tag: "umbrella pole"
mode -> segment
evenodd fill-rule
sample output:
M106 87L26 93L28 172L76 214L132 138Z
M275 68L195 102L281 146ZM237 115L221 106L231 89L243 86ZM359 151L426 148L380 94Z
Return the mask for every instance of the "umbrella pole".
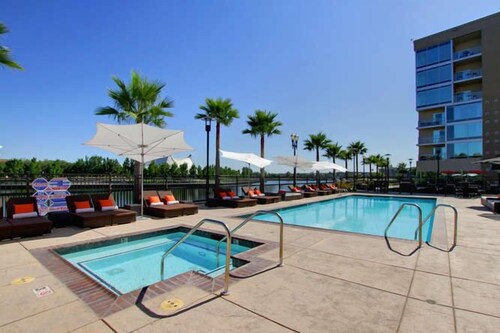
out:
M143 128L143 124L141 121L141 157L140 176L141 196L140 200L141 200L140 204L141 210L140 208L141 216L142 217L143 216L144 200L143 196L144 190L144 181L143 177L144 167L144 139Z

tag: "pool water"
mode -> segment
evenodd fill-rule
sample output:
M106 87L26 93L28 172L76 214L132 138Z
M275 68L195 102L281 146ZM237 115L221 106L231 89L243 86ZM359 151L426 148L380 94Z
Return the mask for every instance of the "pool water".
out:
M126 237L116 240L110 244L92 246L88 244L83 249L79 246L56 251L64 258L86 274L117 294L124 294L161 281L161 256L183 236L186 232L174 232L160 235L156 233L150 236L137 239ZM213 277L222 273L225 263L226 243L222 242L220 247L219 260L216 259L215 247L218 240L200 236L195 234L190 237L165 258L164 275L165 279L190 271L196 271ZM243 252L252 247L231 244L231 255Z
M436 204L436 199L430 198L393 197L352 195L325 201L276 210L283 218L285 223L295 225L373 235L383 236L386 227L397 211L403 203L415 203L421 207L423 220ZM388 235L390 237L413 240L415 231L418 227L418 209L412 206L406 206L389 230ZM430 240L433 222L431 218L423 227L423 240ZM260 215L255 219L264 221L279 222L274 215Z

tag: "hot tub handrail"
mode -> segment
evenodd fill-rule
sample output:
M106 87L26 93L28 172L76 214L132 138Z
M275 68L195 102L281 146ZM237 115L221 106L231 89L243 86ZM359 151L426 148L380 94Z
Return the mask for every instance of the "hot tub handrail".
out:
M387 245L390 250L400 255L405 256L410 256L414 254L418 250L422 247L422 209L418 204L405 202L406 203L402 203L398 210L393 217L387 226L384 232L384 237ZM401 212L406 206L412 206L417 208L419 216L418 219L418 246L414 250L407 254L398 251L392 248L389 239L387 235L389 229L393 223L397 218Z
M164 281L164 262L166 257L171 253L190 236L205 223L211 223L221 225L225 230L226 234L225 238L229 240L226 246L226 254L225 277L224 276L225 283L224 290L221 295L228 295L229 279L230 260L231 254L231 248L230 246L232 237L231 232L228 226L224 222L212 219L204 218L197 224L187 233L181 238L170 248L162 255L161 262L161 280Z
M259 210L254 213L248 217L231 231L231 236L234 236L235 233L255 217L259 215L270 214L277 216L279 220L280 224L280 235L279 258L279 267L283 266L284 239L284 221L280 214L274 211ZM218 261L220 250L220 244L228 237L223 237L216 245L216 257ZM226 242L229 244L231 241Z

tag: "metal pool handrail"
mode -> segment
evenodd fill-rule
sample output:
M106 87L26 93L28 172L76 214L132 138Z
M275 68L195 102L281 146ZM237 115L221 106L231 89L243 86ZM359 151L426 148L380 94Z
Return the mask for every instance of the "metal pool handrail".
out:
M419 205L418 205L414 203L403 203L393 217L387 226L384 233L384 237L387 245L390 250L400 255L405 256L410 256L412 255L418 250L422 247L422 210ZM418 245L414 250L407 254L405 254L394 249L393 249L387 236L387 233L389 229L393 223L397 218L401 212L405 207L406 206L413 206L417 208L419 213L419 225L417 230L418 232Z
M197 224L185 235L180 239L170 248L162 255L161 262L161 280L164 281L164 262L166 257L171 253L182 243L191 235L205 223L211 223L220 225L224 228L226 232L226 236L224 237L228 239L226 247L226 255L225 276L224 278L225 282L224 291L220 294L224 295L228 295L229 279L229 273L231 252L231 248L230 246L232 237L231 232L227 225L223 222L217 220L211 219L203 219Z
M231 237L248 222L252 220L255 217L259 215L270 214L277 216L280 222L280 236L279 259L279 267L283 266L284 238L284 221L280 214L273 211L259 210L254 213L248 217L231 231ZM216 257L218 261L220 250L220 244L228 237L223 237L216 245ZM230 240L226 243L230 244Z
M453 206L448 204L437 204L433 209L424 219L422 224L422 228L429 221L431 217L436 215L435 214L436 210L440 207L446 208L450 208L453 210L454 214L454 236L452 246L448 249L444 250L436 247L432 245L427 241L426 242L428 245L442 251L449 252L453 251L457 244L458 232L457 233L458 227L458 213L457 209ZM414 238L416 239L417 237L418 227L415 231Z

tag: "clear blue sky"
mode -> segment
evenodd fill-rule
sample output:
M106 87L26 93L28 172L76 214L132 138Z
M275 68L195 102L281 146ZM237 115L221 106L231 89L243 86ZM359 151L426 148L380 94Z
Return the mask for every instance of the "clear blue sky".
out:
M266 139L266 157L291 154L290 134L295 131L303 141L309 134L323 131L333 140L344 146L355 140L365 141L369 154L392 154L391 165L417 157L416 132L414 53L411 41L496 12L500 9L499 0L402 1L291 1L249 0L241 1L89 0L85 1L59 0L1 0L0 19L11 30L0 42L10 48L14 59L24 67L26 71L0 70L0 158L76 159L88 155L116 156L82 144L94 135L96 122L112 123L111 118L94 116L96 107L111 105L106 89L113 87L112 74L128 81L132 68L151 78L166 82L165 95L175 100L174 117L167 120L168 128L184 130L187 142L194 147L193 158L196 164L205 164L205 134L203 124L193 118L206 97L230 97L242 116L228 128L222 128L222 149L259 154L259 140L242 134L247 116L257 108L279 113L283 135ZM241 169L242 164L222 159L222 164ZM313 152L303 151L301 143L299 155L313 160ZM283 169L271 165L270 171ZM211 156L213 164L214 150L212 145Z

